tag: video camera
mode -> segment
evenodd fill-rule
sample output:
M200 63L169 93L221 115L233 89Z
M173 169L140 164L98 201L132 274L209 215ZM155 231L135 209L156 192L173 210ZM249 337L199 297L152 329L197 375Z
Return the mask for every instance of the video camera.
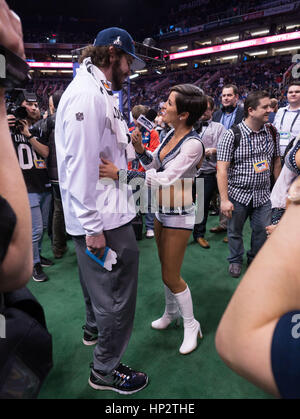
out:
M37 98L35 94L23 89L14 89L11 93L10 99L7 103L7 114L15 116L16 120L15 126L10 130L14 133L19 133L20 129L22 129L22 125L20 122L20 120L26 119L28 115L27 111L25 107L21 105L25 99L28 102L37 102Z

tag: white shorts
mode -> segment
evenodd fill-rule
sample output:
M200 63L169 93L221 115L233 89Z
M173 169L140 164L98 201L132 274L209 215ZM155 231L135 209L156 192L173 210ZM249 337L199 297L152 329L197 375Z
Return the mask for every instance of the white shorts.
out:
M187 214L182 215L170 214L166 214L158 212L155 212L155 216L160 223L162 224L163 228L180 229L188 230L192 230L194 229L195 219L195 211L192 212Z

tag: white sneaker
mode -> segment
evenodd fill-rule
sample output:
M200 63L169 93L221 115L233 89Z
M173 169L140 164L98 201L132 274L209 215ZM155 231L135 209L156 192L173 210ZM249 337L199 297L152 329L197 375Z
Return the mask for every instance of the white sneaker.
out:
M146 231L146 238L153 238L154 236L154 231L150 229Z

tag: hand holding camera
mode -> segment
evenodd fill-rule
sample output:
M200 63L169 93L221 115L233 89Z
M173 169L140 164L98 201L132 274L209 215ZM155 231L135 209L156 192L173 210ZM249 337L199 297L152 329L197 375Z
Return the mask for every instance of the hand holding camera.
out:
M16 117L14 115L10 114L7 115L8 124L11 129L15 127L16 123Z
M19 129L21 134L22 134L26 137L30 137L31 135L30 131L29 130L29 126L27 120L22 119L22 120L17 121L19 122L19 127L20 127Z
M16 133L20 133L26 136L30 136L31 135L29 131L28 123L26 119L28 115L25 107L22 106L16 107L12 105L7 110L7 118L9 127L12 132Z

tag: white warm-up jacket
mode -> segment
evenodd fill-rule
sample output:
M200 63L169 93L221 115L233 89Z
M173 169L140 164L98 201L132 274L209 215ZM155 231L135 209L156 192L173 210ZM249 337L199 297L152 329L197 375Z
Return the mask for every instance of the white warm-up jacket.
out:
M79 69L76 76L63 94L58 107L56 119L55 136L59 182L67 232L72 235L95 235L100 233L104 230L110 230L122 226L134 218L135 214L131 189L123 184L118 189L118 182L107 180L106 185L99 181L99 171L100 157L110 160L120 169L127 169L128 163L126 149L128 145L127 126L120 112L104 75L98 68L91 64L90 59L86 59Z

